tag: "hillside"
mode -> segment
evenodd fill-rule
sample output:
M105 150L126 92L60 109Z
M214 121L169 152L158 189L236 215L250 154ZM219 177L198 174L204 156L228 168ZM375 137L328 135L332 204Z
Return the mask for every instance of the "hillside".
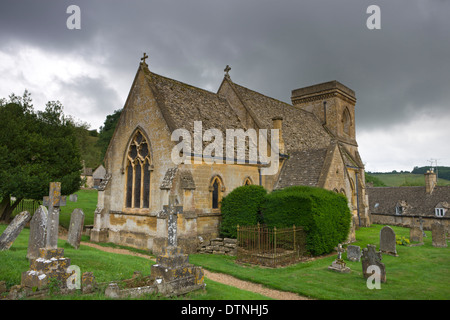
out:
M375 178L382 182L386 186L396 187L401 186L425 186L425 179L423 174L407 173L372 173L368 172L366 177L366 182L371 182L371 177ZM438 181L438 185L443 186L450 185L450 180L444 179L439 176ZM379 184L375 183L374 182L374 186L384 186ZM370 178L368 180L367 176Z

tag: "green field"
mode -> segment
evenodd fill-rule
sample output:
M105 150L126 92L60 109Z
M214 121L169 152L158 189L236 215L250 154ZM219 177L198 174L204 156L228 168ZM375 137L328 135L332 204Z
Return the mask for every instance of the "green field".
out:
M385 185L390 187L409 186L425 186L425 179L423 174L403 173L368 173L368 175L375 177L381 180ZM440 178L438 180L438 185L442 186L446 186L450 185L450 181Z

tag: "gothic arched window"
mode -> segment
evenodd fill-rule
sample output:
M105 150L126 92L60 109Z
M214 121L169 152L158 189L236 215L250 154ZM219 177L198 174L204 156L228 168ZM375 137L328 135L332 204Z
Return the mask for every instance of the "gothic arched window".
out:
M346 135L350 135L350 131L351 123L352 122L350 113L348 109L349 108L345 108L345 109L342 116L343 130L343 131Z
M244 185L247 186L247 185L251 185L253 184L251 179L250 177L246 177L244 180Z
M125 206L128 208L149 208L150 196L150 172L151 163L149 145L147 141L140 131L137 131L130 144L127 155L126 178L126 197Z
M225 189L222 181L220 177L219 176L215 176L211 181L210 188L209 186L211 201L211 206L213 210L217 210L220 209L220 203L222 199L222 195Z

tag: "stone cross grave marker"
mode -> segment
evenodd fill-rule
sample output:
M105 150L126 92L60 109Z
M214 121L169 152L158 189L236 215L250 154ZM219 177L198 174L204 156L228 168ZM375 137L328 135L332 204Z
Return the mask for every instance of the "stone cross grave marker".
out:
M164 212L168 217L168 246L171 246L176 247L177 245L177 220L178 216L177 215L183 212L183 206L181 206L177 205L177 203L176 196L172 195L170 196L169 197L169 205L164 205L163 208Z
M397 255L396 246L396 236L394 231L391 227L387 226L385 226L381 229L380 234L380 251L383 253L390 254L388 255L399 256Z
M367 247L363 249L362 258L361 260L362 264L362 269L364 278L368 278L373 275L373 272L370 272L369 267L375 266L379 268L379 275L380 282L386 283L386 272L385 265L381 262L382 258L381 252L376 252L376 248L375 245L368 244Z
M82 232L83 230L85 216L82 210L78 208L73 211L71 215L70 224L68 232L67 242L76 249L78 249L80 245Z
M31 220L30 225L30 232L27 253L27 259L37 259L39 256L39 249L45 247L46 243L46 234L48 214L47 208L45 206L41 205L35 212Z
M444 225L438 222L434 222L431 227L432 235L432 245L435 247L447 247L446 233Z
M61 195L61 182L51 182L50 185L49 196L44 197L43 201L43 205L48 207L47 231L46 240L46 249L56 249L57 247L58 234L59 224L59 219L60 207L66 205L66 197Z
M0 251L7 250L11 247L13 243L16 239L25 226L27 222L31 219L31 214L27 211L23 211L15 216L11 223L8 226L0 236Z
M423 228L423 224L424 220L423 221L422 217L418 217L420 218L416 221L419 222L420 226L420 229L422 233L423 237L427 237L427 236Z
M346 264L342 258L342 253L345 252L345 249L343 249L342 244L338 244L338 246L336 249L338 253L337 258L328 268L330 270L339 272L344 273L348 273L352 270L350 268L346 266Z

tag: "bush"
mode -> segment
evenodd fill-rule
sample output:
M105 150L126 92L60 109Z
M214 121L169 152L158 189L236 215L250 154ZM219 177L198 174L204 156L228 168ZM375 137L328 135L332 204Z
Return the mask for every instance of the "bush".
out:
M346 197L331 191L319 188L302 186L293 186L281 190L277 190L267 195L262 208L263 218L265 224L270 227L285 228L294 226L302 226L307 234L307 250L314 255L318 255L331 252L338 244L344 242L347 238L350 229L351 215Z
M243 226L250 225L256 225L260 220L261 205L267 193L263 186L256 185L245 185L247 186L242 186L235 189L222 199L221 207L222 219L220 230L223 237L237 238L237 225Z

